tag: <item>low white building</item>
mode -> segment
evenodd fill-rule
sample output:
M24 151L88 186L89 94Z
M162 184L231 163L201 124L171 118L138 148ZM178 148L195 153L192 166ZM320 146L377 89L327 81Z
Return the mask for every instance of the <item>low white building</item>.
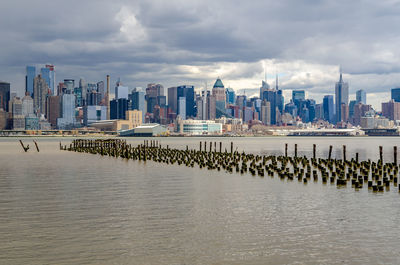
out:
M186 120L182 120L178 119L177 122L177 132L182 133L180 134L195 135L207 135L222 134L222 124L220 123L216 123L215 121L207 120L194 120L190 119Z

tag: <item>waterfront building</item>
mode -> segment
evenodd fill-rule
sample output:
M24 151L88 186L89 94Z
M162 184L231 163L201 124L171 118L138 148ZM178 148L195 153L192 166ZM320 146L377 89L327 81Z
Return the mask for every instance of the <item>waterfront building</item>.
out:
M46 114L46 108L47 96L49 93L49 88L47 83L45 79L39 74L38 76L34 78L34 110L37 115L44 114Z
M178 119L177 122L177 131L182 134L195 135L219 134L223 133L222 132L222 124L209 120L191 120L193 119L184 120Z
M382 103L382 115L387 118L394 121L400 120L400 102L396 102L396 101L392 99L391 101L384 103Z
M356 91L356 103L361 103L365 105L366 105L366 92L364 90L360 89L361 90Z
M0 107L0 130L4 130L8 128L8 114L5 110Z
M93 121L90 126L100 130L103 131L117 131L130 130L139 126L142 125L142 115L141 111L137 110L127 110L125 114L126 119L107 120Z
M25 92L29 93L29 96L33 97L34 89L34 79L36 75L36 67L34 66L27 66L26 68L25 85Z
M89 106L84 106L83 109L83 122L84 126L88 126L95 121L106 120L107 112L107 106L91 105Z
M0 80L0 110L1 108L5 111L8 112L9 110L10 92L10 83L6 82L1 82Z
M18 97L14 97L12 100L12 114L13 126L13 130L25 130L25 117L22 112L22 100Z
M345 121L346 121L346 113L342 113L342 108L343 110L342 104L344 104L348 106L349 98L349 87L348 83L343 81L342 74L341 72L340 75L339 82L336 83L335 88L335 95L336 115L336 122Z
M40 128L39 122L39 118L35 115L34 114L30 114L26 116L25 117L25 130L39 130Z
M323 103L324 119L328 121L330 123L334 123L334 103L333 96L331 95L325 95L323 99Z
M342 116L341 121L343 122L347 122L349 119L349 105L348 105L344 103L342 103L341 106L341 118Z

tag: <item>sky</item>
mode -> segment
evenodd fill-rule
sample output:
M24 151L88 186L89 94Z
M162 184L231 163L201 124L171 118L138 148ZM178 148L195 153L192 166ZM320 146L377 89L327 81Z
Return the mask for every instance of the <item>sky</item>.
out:
M339 78L339 68L342 68L344 80L349 83L351 100L357 90L364 89L368 93L367 102L379 110L381 102L390 100L390 88L400 87L400 0L331 0L327 1L311 0L257 0L247 1L225 0L148 0L144 1L62 0L1 0L0 8L0 80L10 82L12 90L22 94L25 88L25 65L36 65L40 67L47 63L55 64L57 82L70 78L83 78L88 82L103 81L108 73L113 83L120 77L123 84L130 87L145 87L149 83L160 83L167 87L185 84L194 85L198 90L207 85L210 89L218 76L224 84L238 91L245 91L248 96L256 95L266 69L268 84L275 86L275 75L279 76L279 85L284 91L285 101L289 101L292 89L304 89L309 97L321 102L324 95L334 93L334 87Z

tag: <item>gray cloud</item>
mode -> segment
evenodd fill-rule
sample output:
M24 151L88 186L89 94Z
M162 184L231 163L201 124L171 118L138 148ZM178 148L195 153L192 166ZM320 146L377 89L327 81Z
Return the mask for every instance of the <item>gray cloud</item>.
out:
M271 74L276 69L280 74L283 88L291 89L304 88L313 96L320 97L327 93L334 93L333 89L338 73L338 65L342 65L352 91L363 88L372 93L387 92L390 87L400 86L400 40L398 26L400 22L400 1L394 0L373 1L369 0L343 1L288 0L276 1L252 1L246 2L234 0L164 1L125 1L121 0L107 1L50 1L6 0L0 2L0 79L10 81L14 90L22 91L24 86L24 69L27 64L44 64L49 62L55 64L58 79L83 77L91 81L102 80L107 73L115 79L119 77L129 86L144 86L150 82L160 82L167 86L183 83L191 83L199 87L206 81L210 83L219 75L235 89L258 87L263 76L263 60L267 61Z

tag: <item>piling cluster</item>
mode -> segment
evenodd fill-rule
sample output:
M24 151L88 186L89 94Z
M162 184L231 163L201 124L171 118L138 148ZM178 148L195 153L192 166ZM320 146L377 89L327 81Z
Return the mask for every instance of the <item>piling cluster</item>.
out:
M332 146L330 146L329 157L325 159L316 157L316 145L313 146L313 158L297 156L297 145L295 145L295 155L291 157L287 155L287 143L285 147L285 155L280 156L270 155L257 155L234 151L232 141L229 149L222 150L222 142L200 142L198 150L186 148L185 150L169 148L169 146L162 146L159 141L151 140L146 140L141 144L134 146L121 139L96 140L76 139L68 146L60 144L60 149L64 150L109 156L142 161L152 161L160 163L183 165L189 167L197 167L211 170L224 171L230 173L234 172L262 177L277 177L283 180L291 181L296 180L305 184L312 181L316 182L320 181L324 184L329 183L338 187L350 186L356 190L366 187L374 192L390 191L390 187L397 187L400 192L400 185L398 181L399 168L397 164L397 147L394 147L394 162L383 163L382 147L380 147L380 158L377 163L370 160L359 162L357 153L355 158L346 159L346 147L343 145L343 159L331 159Z

